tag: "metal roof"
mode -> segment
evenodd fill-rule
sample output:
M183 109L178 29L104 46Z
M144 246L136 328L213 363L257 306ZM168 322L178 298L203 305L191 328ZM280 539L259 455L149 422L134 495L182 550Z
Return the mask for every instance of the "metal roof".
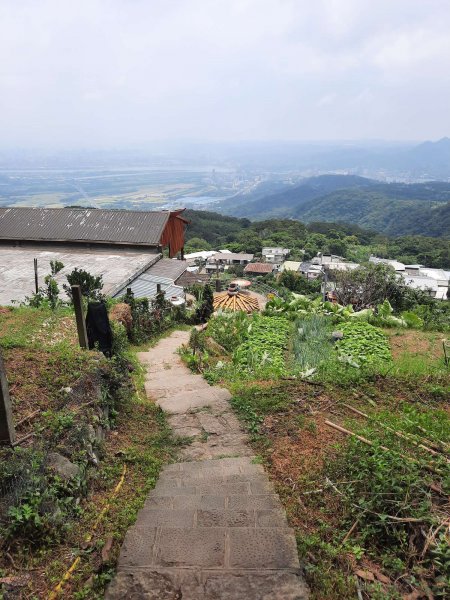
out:
M273 270L273 264L268 263L264 263L257 262L253 263L250 263L246 265L244 269L244 273L266 273L264 274L271 273Z
M286 261L280 266L280 271L292 271L296 272L300 270L301 263L296 261Z
M157 284L161 284L161 290L165 292L167 298L173 296L184 297L183 287L175 285L175 281L187 270L187 261L183 261L163 258L158 261L137 277L131 282L115 293L113 297L119 297L125 294L127 288L131 288L136 297L143 297L152 298L156 296L157 290Z
M208 263L215 261L229 261L236 260L249 261L253 260L254 254L242 253L223 252L219 252L208 258Z
M157 285L161 285L161 290L165 292L167 300L168 299L173 296L184 297L184 292L183 287L175 285L172 279L168 278L160 277L147 273L143 273L132 282L117 292L113 297L118 297L123 296L130 287L136 298L154 298L157 293Z
M0 208L0 239L8 240L53 241L75 241L96 243L133 244L152 246L158 246L163 232L170 216L170 211L142 211L87 209L53 208L21 208Z
M149 272L153 275L167 278L171 279L175 281L187 270L188 265L188 261L184 260L172 259L163 258L150 267Z

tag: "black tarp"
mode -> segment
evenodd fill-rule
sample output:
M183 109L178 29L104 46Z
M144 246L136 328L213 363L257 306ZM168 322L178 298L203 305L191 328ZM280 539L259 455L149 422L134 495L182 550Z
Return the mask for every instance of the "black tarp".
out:
M111 356L112 342L112 332L107 312L106 305L102 302L90 302L88 306L86 318L86 326L88 339L89 349L93 349L97 345L101 352L102 352L107 356Z

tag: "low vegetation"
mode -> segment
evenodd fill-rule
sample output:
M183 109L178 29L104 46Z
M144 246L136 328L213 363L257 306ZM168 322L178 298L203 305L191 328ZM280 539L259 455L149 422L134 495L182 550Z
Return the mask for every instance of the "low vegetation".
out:
M45 598L62 578L73 561L79 558L76 571L64 586L64 594L72 598L102 598L105 586L112 576L119 549L127 528L131 525L149 490L155 484L161 466L175 456L179 442L173 439L162 411L146 398L143 388L143 370L135 356L135 347L128 342L132 334L122 323L113 323L113 358L107 359L98 350L87 351L79 348L73 312L69 306L53 306L45 298L40 307L0 308L0 346L7 370L19 445L13 448L2 447L0 453L0 597ZM162 313L160 321L145 331L147 344L178 323L179 315ZM120 482L120 491L114 492Z
M389 320L393 308L382 303L376 311L369 311L375 324L369 323L368 312L362 319L351 309L302 297L291 301L275 300L268 303L264 316L226 313L213 316L203 332L193 331L190 343L181 353L192 369L202 372L209 381L227 386L233 394L232 403L250 437L254 449L274 481L297 537L298 546L313 600L349 600L358 596L374 600L444 598L450 594L448 539L449 507L450 420L448 414L450 378L442 350L442 334L424 331L422 322L411 318L410 325L419 324L422 329L412 329Z

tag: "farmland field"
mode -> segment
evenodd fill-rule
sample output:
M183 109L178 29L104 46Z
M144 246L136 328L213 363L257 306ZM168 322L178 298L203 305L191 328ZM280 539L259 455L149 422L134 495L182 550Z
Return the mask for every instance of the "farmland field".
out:
M4 170L0 171L0 206L25 206L58 207L72 205L140 210L151 209L166 209L181 205L200 206L206 201L220 200L235 193L233 189L234 172L206 166L202 168L195 167L165 168L83 169L44 169Z

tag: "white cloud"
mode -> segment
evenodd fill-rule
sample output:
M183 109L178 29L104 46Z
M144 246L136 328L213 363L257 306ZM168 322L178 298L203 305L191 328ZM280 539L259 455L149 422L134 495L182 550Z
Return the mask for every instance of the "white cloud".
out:
M17 144L52 142L69 145L144 142L151 139L190 137L211 139L292 138L433 137L450 134L449 115L444 102L430 111L433 97L449 97L450 42L447 33L450 23L450 3L445 0L316 0L181 0L1 0L0 11L0 129L4 143ZM333 116L324 116L324 107L333 105Z

